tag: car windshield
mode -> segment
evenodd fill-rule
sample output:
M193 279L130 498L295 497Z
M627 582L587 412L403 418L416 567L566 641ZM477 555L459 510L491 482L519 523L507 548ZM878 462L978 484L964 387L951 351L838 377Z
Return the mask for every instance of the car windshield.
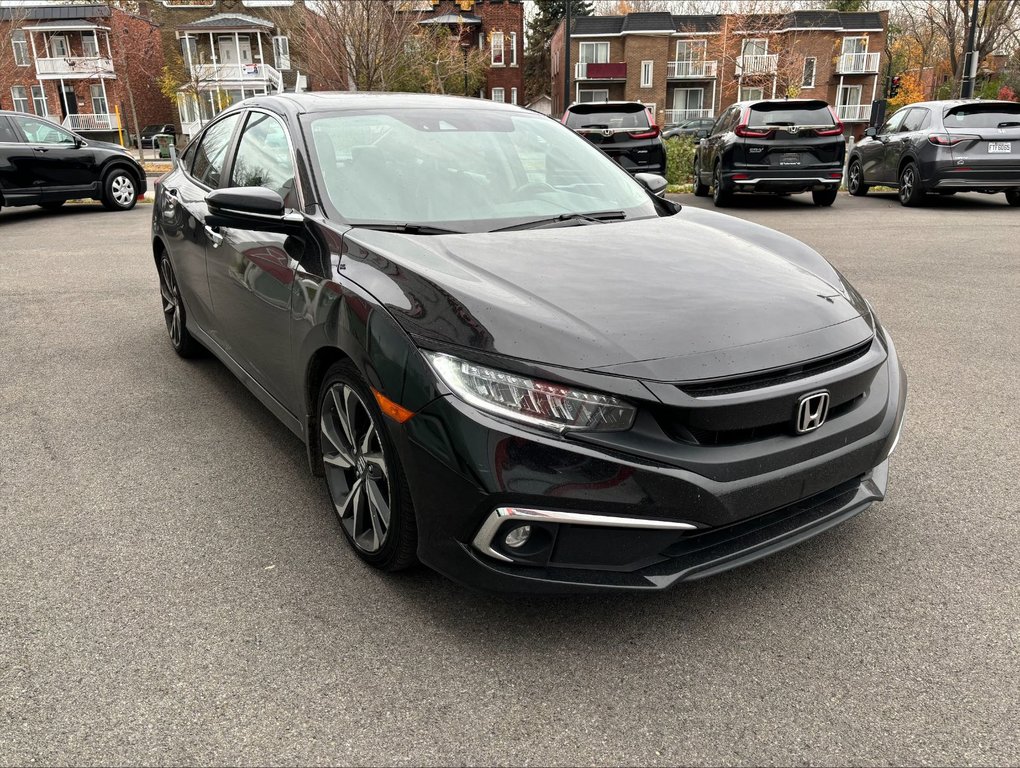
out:
M647 111L643 105L573 105L568 112L566 125L574 130L587 128L606 129L646 129L650 127Z
M814 102L800 105L786 104L780 102L755 105L751 107L748 124L749 127L783 126L835 126L834 119L827 105L823 102Z
M142 133L145 134L154 134L162 132L163 126L161 125L149 125L144 127Z
M944 123L947 128L981 129L985 128L1016 127L1020 124L1020 103L987 103L983 104L970 104L954 107L948 110L944 119Z
M610 211L623 213L628 219L658 215L650 197L636 181L583 138L546 117L521 111L470 109L446 109L359 110L305 115L305 130L317 160L315 166L328 214L350 223L428 225L461 231L487 231L547 217Z

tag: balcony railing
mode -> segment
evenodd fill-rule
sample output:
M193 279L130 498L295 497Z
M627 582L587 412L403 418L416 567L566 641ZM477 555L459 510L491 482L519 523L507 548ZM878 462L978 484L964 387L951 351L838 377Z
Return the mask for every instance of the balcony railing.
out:
M261 83L278 91L282 89L282 74L272 66L259 63L247 64L205 64L193 65L191 69L191 77L200 89L206 88L213 89L223 83Z
M36 58L36 70L38 78L66 78L64 79L115 76L114 67L111 59L103 57L57 57L52 58Z
M115 131L120 128L117 114L94 114L80 113L67 115L63 121L62 125L70 130L83 132L96 131Z
M842 105L837 107L837 115L841 121L848 122L865 122L870 120L871 112L871 104L854 104L852 105Z
M674 125L689 120L714 117L712 109L691 109L673 110L667 109L665 112L665 125Z
M778 54L744 55L737 58L736 67L736 75L773 74L777 72Z
M582 80L625 80L627 76L627 62L608 62L600 63L578 62L575 67L575 79Z
M667 79L711 79L717 76L718 65L717 61L671 61L667 63Z
M880 53L854 53L852 54L844 54L840 56L837 66L837 72L840 74L851 74L874 73L878 72L880 63Z

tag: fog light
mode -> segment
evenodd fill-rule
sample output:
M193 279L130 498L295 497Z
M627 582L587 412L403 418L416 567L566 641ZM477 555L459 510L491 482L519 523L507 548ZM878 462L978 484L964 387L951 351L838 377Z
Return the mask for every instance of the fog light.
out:
M526 544L531 535L532 529L530 525L523 525L513 529L506 535L505 540L506 546L513 549L517 549Z

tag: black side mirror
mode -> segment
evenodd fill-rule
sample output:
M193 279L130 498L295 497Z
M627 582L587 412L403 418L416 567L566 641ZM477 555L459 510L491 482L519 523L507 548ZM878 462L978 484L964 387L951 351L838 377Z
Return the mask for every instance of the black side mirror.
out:
M80 149L84 144L84 140L78 136L74 136L74 143L75 149Z
M216 190L208 194L205 199L209 211L205 219L207 225L214 226L222 226L259 231L290 232L303 227L304 217L297 213L287 213L283 199L276 191L263 187L236 187Z
M876 137L878 133L878 129L875 127L870 127L865 130L864 136L869 137L873 138Z
M668 183L665 178L657 174L643 173L637 173L634 177L647 191L656 196L661 196L665 193Z

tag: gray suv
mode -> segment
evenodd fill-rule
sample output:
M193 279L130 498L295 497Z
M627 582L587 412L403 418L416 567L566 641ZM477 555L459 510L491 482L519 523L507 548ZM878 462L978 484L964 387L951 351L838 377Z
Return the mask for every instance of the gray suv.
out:
M881 128L869 128L861 142L851 152L847 173L847 187L851 195L864 196L870 187L879 184L897 188L900 202L906 206L921 205L928 193L950 195L960 191L973 191L991 194L1005 192L1008 204L1020 207L1020 103L1003 101L969 100L918 102L896 111Z

